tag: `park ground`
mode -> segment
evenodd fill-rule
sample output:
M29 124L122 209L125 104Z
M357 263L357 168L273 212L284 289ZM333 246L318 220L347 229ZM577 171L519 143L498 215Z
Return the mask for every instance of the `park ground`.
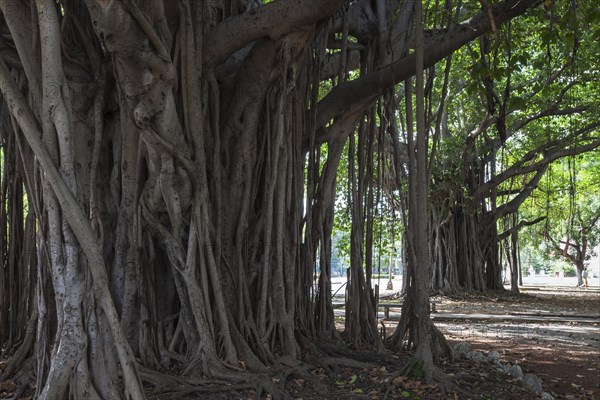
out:
M482 295L474 294L443 298L436 324L453 344L465 340L472 348L485 354L494 350L500 352L502 362L521 365L523 371L536 374L543 381L543 390L560 399L600 399L600 292L597 288L585 290L568 287L524 287L521 294L515 295L507 292ZM493 393L502 393L503 388L521 386L504 375L505 383L500 379L497 387L480 384L471 381L474 390L491 399L519 398L516 393L511 397L494 396ZM493 369L481 365L484 374L493 374ZM461 316L457 319L445 318L444 314ZM530 394L527 398L536 398Z
M524 373L533 373L542 380L543 390L557 399L600 399L600 289L596 287L586 289L543 285L523 287L519 295L508 292L468 293L452 296L436 296L438 312L433 315L434 321L452 345L466 342L472 350L487 354L492 351L499 352L501 364L510 365L518 364ZM411 399L415 400L462 399L540 399L516 379L501 371L492 363L462 359L441 362L440 367L463 391L455 392L451 389L444 393L436 385L427 385L420 380L402 375L402 368L412 356L409 351L395 356L377 356L365 349L337 348L338 353L327 359L312 361L312 366L296 365L272 370L268 378L296 399ZM201 396L153 394L149 387L149 399L273 399L269 393L260 394L250 386L222 386ZM399 309L392 309L389 319L379 319L388 336L394 331ZM12 399L11 394L17 388L7 380L0 388L0 399ZM396 295L389 293L383 294L386 302L393 301ZM338 327L343 330L343 318L338 319Z
M432 316L437 326L453 346L466 341L472 350L487 354L493 351L500 353L500 362L508 366L519 365L524 373L534 374L541 379L543 391L558 399L600 399L600 288L596 286L585 289L572 286L555 286L547 284L521 287L521 294L513 294L509 291L481 293L464 293L453 296L435 296L438 312ZM400 375L401 366L411 357L409 352L398 357L398 364L381 361L386 365L361 368L341 368L331 375L318 369L314 373L320 380L321 386L311 385L314 393L310 393L297 382L289 385L295 397L306 399L328 398L337 399L488 399L492 400L521 399L537 399L542 398L523 386L520 381L501 371L492 363L461 359L441 363L442 370L465 392L442 392L436 387ZM380 319L388 336L394 331L399 313L392 309L388 320ZM393 301L394 294L385 295L385 302ZM339 327L343 330L343 320L339 320Z
M508 366L518 364L524 373L532 373L541 379L543 391L558 399L581 399L600 400L600 287L594 285L586 289L574 287L575 282L550 280L533 285L522 286L520 295L507 291L480 293L466 293L450 296L435 296L438 312L432 315L437 327L444 333L451 344L468 343L470 348L486 355L493 351L500 353L500 362ZM520 381L501 371L492 363L460 359L443 362L440 367L467 393L441 392L436 386L426 385L421 381L401 376L400 371L410 357L410 352L399 356L396 363L384 359L379 366L369 360L370 365L362 368L316 369L312 371L314 382L308 382L304 379L288 379L288 389L296 398L309 399L327 398L336 399L480 399L501 400L542 398L521 385ZM394 331L399 310L392 309L388 320L380 319L388 336ZM382 302L392 302L397 295L384 290ZM338 327L343 331L343 319L340 318ZM395 282L394 290L401 287Z

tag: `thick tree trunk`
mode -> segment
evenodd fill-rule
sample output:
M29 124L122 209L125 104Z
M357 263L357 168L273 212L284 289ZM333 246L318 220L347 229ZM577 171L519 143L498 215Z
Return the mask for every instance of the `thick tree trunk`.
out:
M476 210L469 211L469 206L460 202L461 196L457 196L457 205L449 211L444 210L438 214L446 216L442 220L436 212L432 214L433 249L432 256L433 267L432 278L432 289L447 292L456 292L463 289L470 290L484 291L488 289L502 289L501 270L498 258L498 251L499 243L495 220L492 213L481 213Z
M584 284L583 279L583 271L585 267L584 261L580 259L575 261L575 266L577 281L577 286L581 286Z
M510 276L511 292L515 293L519 293L519 271L520 269L518 251L518 237L516 233L513 233L510 237L510 241L506 247L507 259L510 269Z

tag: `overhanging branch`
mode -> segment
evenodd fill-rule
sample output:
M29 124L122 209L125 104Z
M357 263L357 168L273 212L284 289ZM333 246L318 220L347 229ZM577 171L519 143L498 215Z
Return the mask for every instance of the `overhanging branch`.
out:
M331 91L318 105L317 122L317 127L323 127L334 118L342 114L350 104L361 100L382 94L394 85L407 79L415 74L415 53L390 64L361 78L341 84ZM424 67L428 68L448 56L467 43L489 31L491 26L487 11L482 11L469 21L458 25L452 29L440 35L439 39L426 46L424 53ZM541 0L507 0L493 7L496 24L500 24L525 13L529 9L541 3Z
M531 226L536 224L546 219L547 217L548 216L543 216L530 221L524 220L520 221L517 225L510 228L504 231L498 235L498 240L500 241L506 239L508 236L526 226Z
M545 117L554 116L559 116L568 115L585 112L588 108L584 106L578 106L580 107L575 107L563 109L558 109L553 107L539 112L535 114L515 123L513 127L513 131L516 132L528 124L534 121Z
M539 182L545 173L550 163L546 163L536 173L532 179L528 182L517 196L507 203L497 208L495 216L498 219L510 214L516 212L520 205L528 198L539 183Z
M547 153L543 159L537 163L531 165L520 170L518 175L525 173L524 171L531 172L536 171L534 177L530 180L516 197L507 203L498 208L496 214L496 218L500 218L516 211L521 204L525 201L537 186L551 162L563 157L579 154L592 150L600 146L600 138L589 143L575 148L555 150L551 153ZM495 178L481 186L486 186L490 190L496 185L489 185ZM476 193L481 194L486 193L478 189Z
M529 152L525 155L515 164L478 187L472 195L477 198L497 187L503 182L513 177L526 174L540 170L544 166L560 158L584 153L595 149L600 146L600 138L589 138L587 143L574 147L569 147L570 143L566 139L575 141L579 137L588 133L600 127L600 122L595 122L575 132L564 140L558 140L546 143ZM541 154L545 155L542 159L527 165L525 164Z
M216 26L207 33L204 45L204 60L207 65L215 66L226 60L231 54L258 39L266 37L277 39L288 33L302 28L331 16L344 4L344 0L278 0L253 9L243 14L229 18Z

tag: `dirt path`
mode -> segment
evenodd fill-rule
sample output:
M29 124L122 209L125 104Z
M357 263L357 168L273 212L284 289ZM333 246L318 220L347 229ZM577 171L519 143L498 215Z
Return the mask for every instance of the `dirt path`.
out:
M491 293L486 296L470 295L443 298L436 324L452 343L467 341L475 349L486 353L494 349L502 355L502 362L519 363L525 372L533 372L543 380L545 389L557 398L574 399L600 399L600 293L596 291L575 290L563 291L558 288L533 288L518 296L507 293ZM446 318L453 314L461 314L460 318ZM492 314L492 318L481 317ZM473 318L469 319L469 314L473 314Z

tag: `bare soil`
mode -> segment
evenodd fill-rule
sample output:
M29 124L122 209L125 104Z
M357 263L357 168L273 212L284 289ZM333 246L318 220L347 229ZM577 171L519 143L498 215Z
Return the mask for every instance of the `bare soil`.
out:
M557 399L581 399L600 400L600 291L569 288L524 288L518 296L506 291L479 293L466 293L459 296L437 296L439 313L434 315L434 321L452 344L467 342L472 349L487 354L491 351L498 351L504 364L518 364L524 372L536 374L543 381L543 390ZM388 365L383 369L357 369L343 368L331 377L325 372L315 373L323 387L329 388L328 393L314 385L301 388L288 385L291 393L296 397L307 399L329 398L334 399L476 399L532 399L541 398L524 387L520 382L488 363L476 363L469 359L442 362L441 367L461 388L471 394L449 392L444 393L434 386L429 386L417 379L397 378L399 368ZM394 332L395 322L385 320L387 336ZM411 354L403 354L398 357L398 363L407 362ZM350 382L355 374L357 378L353 384L336 385L341 382Z
M536 374L543 381L543 390L557 399L579 399L600 400L600 292L596 290L575 290L571 288L530 288L517 295L508 292L468 293L457 296L438 296L438 313L434 315L435 322L452 344L467 341L472 349L486 354L494 350L501 354L501 362L505 364L518 364L524 372ZM339 368L330 372L318 367L310 371L311 379L293 378L286 380L286 389L295 399L429 399L434 400L461 399L517 400L541 398L521 385L519 381L504 373L492 364L464 360L446 361L439 366L464 392L442 391L436 385L427 385L420 380L400 375L401 367L407 363L411 353L397 355L395 362L383 359L379 365L368 368ZM394 331L395 321L384 321L388 336ZM257 398L254 391L246 391L239 398ZM365 357L371 357L373 353L365 352ZM478 317L469 320L469 315Z
M438 313L434 315L434 321L451 343L468 342L471 348L486 354L494 349L501 354L501 363L519 364L525 373L533 373L543 380L543 390L558 399L583 399L600 400L600 292L588 290L532 289L518 295L502 292L482 294L476 293L439 297ZM208 385L203 386L201 395L166 393L153 393L153 388L149 387L149 399L269 399L278 397L268 392L269 388L278 387L295 399L411 399L415 400L480 399L535 399L540 397L523 387L519 381L504 373L491 363L479 363L469 360L444 361L439 366L461 389L460 393L450 390L443 392L439 386L425 384L420 378L403 376L401 372L411 357L410 352L392 356L377 356L367 349L341 349L338 363L311 359L312 368L304 365L274 368L254 382L239 384L220 383L212 388ZM13 382L5 381L0 387L0 399L11 398L16 388ZM394 331L395 322L383 320L388 335ZM360 360L364 365L347 366L349 360ZM344 352L351 352L352 357L344 356ZM505 321L498 316L507 316Z
M522 316L523 320L495 321L461 319L457 320L447 320L442 317L436 324L446 335L451 342L467 341L473 349L486 353L492 350L500 352L503 362L520 365L524 372L535 373L544 382L544 390L552 394L555 398L572 399L600 399L600 292L591 290L565 290L553 288L534 288L537 290L525 290L521 295L514 295L508 292L488 294L484 296L473 294L457 297L445 297L440 307L440 313L504 314L514 316ZM544 316L561 317L564 321L557 320L543 321ZM541 320L535 321L536 316Z

